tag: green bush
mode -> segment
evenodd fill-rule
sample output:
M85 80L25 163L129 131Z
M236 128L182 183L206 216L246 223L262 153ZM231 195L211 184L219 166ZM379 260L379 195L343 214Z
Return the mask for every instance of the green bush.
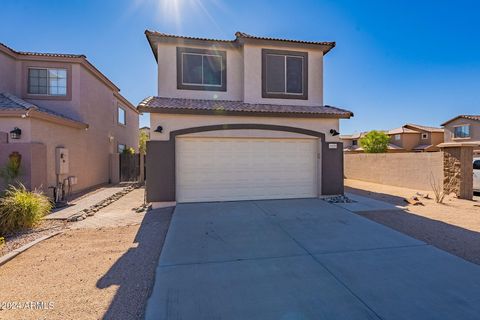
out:
M373 130L368 133L362 138L360 140L360 144L366 153L383 153L387 152L389 142L390 138L386 133L379 131Z
M4 234L21 229L30 228L37 224L42 218L44 216L50 212L52 208L52 204L48 198L39 191L28 191L21 183L19 187L11 186L7 189L4 196L0 200L0 233Z

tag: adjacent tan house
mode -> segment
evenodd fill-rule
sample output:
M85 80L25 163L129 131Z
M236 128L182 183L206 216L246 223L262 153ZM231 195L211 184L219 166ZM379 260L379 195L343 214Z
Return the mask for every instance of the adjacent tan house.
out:
M304 41L255 37L238 31L234 40L222 40L175 36L146 30L146 36L158 65L158 95L147 98L138 105L139 111L151 113L150 140L147 144L147 197L150 202L174 201L185 202L291 198L304 198L343 193L343 147L338 135L340 119L349 119L353 114L349 111L325 105L323 99L323 58L336 44L332 42Z
M407 124L403 126L384 132L390 136L390 142L388 146L387 152L432 152L440 150L438 145L443 142L443 130L444 129L413 124ZM363 148L360 145L360 139L368 132L361 132L363 133L350 135L342 135L341 138L344 144L344 152L349 153L359 153L364 152Z
M135 107L120 94L119 88L89 62L84 55L19 52L0 43L0 133L0 165L4 166L11 152L19 152L22 156L22 179L27 186L32 188L41 187L51 194L54 187L62 183L66 192L76 192L117 179L119 174L113 168L118 168L118 164L112 164L110 155L121 151L128 146L138 149L138 120L139 114Z
M414 124L407 124L403 126L389 131L387 132L390 137L390 144L398 147L397 152L434 152L440 150L437 146L441 143L443 143L443 129L441 128L432 127Z
M444 127L444 136L445 144L472 144L476 145L474 149L474 154L480 155L480 115L461 115L449 120L441 125Z

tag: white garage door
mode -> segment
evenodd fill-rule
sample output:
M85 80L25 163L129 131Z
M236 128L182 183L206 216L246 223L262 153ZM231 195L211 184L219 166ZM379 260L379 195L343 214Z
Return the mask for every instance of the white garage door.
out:
M317 140L309 139L204 138L177 138L176 145L176 189L178 202L224 201L235 200L273 199L315 197L317 193Z

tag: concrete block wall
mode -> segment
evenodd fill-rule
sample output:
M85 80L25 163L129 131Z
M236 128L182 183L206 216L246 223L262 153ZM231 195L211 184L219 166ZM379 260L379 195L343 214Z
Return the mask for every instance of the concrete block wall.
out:
M432 190L431 183L432 178L440 187L443 183L443 152L433 152L431 153L394 153L372 154L344 154L344 167L345 177L349 179L353 179L382 184L409 188L428 191Z

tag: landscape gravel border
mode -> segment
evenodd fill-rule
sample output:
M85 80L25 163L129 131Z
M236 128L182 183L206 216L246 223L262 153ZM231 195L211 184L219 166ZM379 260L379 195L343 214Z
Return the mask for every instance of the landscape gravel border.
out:
M45 236L43 236L28 243L17 249L15 249L1 257L0 258L0 266L1 266L15 257L20 254L29 249L35 245L43 241L58 235L64 232L65 231L57 231Z

